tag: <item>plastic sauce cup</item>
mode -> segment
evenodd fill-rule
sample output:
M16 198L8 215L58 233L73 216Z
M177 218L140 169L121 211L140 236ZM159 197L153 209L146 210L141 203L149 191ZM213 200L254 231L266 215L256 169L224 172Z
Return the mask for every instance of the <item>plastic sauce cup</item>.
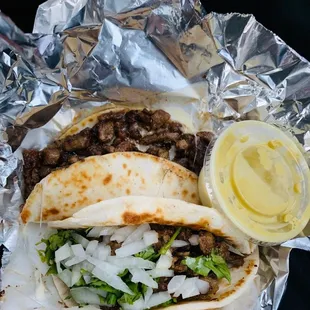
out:
M203 204L207 206L217 208L229 221L239 235L252 242L263 245L273 245L282 243L298 235L308 223L310 216L310 173L301 146L293 136L285 133L276 127L259 121L242 121L230 126L211 142L206 154L204 166L199 176L199 193Z

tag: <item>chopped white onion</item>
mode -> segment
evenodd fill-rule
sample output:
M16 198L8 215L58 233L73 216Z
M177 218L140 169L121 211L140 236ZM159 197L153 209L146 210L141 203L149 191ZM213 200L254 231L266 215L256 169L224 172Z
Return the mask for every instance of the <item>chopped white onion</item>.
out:
M129 271L132 275L132 277L131 281L134 283L142 283L148 286L149 287L157 289L158 287L158 283L152 279L150 275L145 271L141 269L137 268L130 268Z
M85 248L86 248L89 242L87 239L80 235L76 233L73 233L72 236L77 243L82 245L84 249Z
M166 302L170 300L171 298L170 294L167 292L158 292L160 293L156 293L151 296L147 304L147 308L151 308Z
M95 257L101 260L106 260L111 254L111 247L102 243L100 243L96 249L93 254L93 257Z
M65 270L58 274L58 277L69 287L71 287L72 272L68 269L65 269Z
M161 255L156 264L156 269L169 269L171 267L173 259L171 256L165 255Z
M126 226L121 228L120 228L116 230L113 234L110 239L112 241L117 241L119 243L123 242L128 236L129 235L138 227L136 226Z
M171 246L172 247L182 247L188 245L189 243L185 241L181 240L174 240Z
M125 268L131 268L136 267L142 269L154 269L155 267L155 263L141 258L135 257L129 257L121 258L114 256L109 256L107 259L108 262L114 265L119 266Z
M83 275L83 278L86 284L89 284L91 281L92 277L90 275L86 274L87 275Z
M81 277L81 272L80 274L81 268L81 266L77 264L78 265L74 265L74 267L72 269L72 273L71 286L73 286L79 281Z
M136 241L121 247L121 248L115 250L115 252L116 256L121 257L127 257L133 255L142 251L146 249L147 247L143 241Z
M92 238L99 238L100 236L101 230L102 232L102 227L94 227L88 232L87 237Z
M112 236L103 236L103 240L102 243L106 245L110 242L110 237Z
M101 268L95 267L92 273L93 273L94 276L103 281L114 288L126 293L131 294L129 295L134 295L134 294L130 289L122 280L118 275L114 274L109 272L109 270L102 270Z
M194 246L198 245L199 243L199 236L195 234L193 234L189 239L190 244Z
M68 267L70 267L74 265L78 264L82 262L87 258L85 257L73 257L73 258L65 262L65 266Z
M125 269L124 267L120 266L116 266L111 264L107 262L101 261L95 258L89 257L87 257L87 259L90 263L94 264L97 268L99 268L103 270L107 270L110 272L108 273L118 274L124 271Z
M88 288L89 291L90 289L90 291L103 297L106 297L107 296L107 292L101 289L95 288Z
M196 281L196 285L200 293L201 294L205 294L209 291L210 285L207 281L204 281L198 278Z
M144 307L146 306L149 300L153 293L153 289L150 287L148 287L146 292L144 296Z
M72 288L70 291L73 298L77 303L82 304L105 305L102 303L101 302L99 296L95 293L89 290L88 288L84 287L80 287L78 288Z
M82 262L81 265L81 269L83 269L89 272L93 272L92 271L94 268L94 264L90 263L90 262L86 260Z
M158 233L156 231L152 230L150 231L148 231L143 234L143 239L146 245L149 246L158 242Z
M126 303L122 303L121 306L123 310L141 310L145 309L144 306L144 301L142 297L139 298L139 299L135 301L132 305Z
M199 291L197 286L196 285L196 280L199 278L195 277L193 278L187 278L183 283L176 291L173 296L175 297L179 297L182 293L182 297L183 299L199 295Z
M151 229L149 224L147 222L146 224L142 224L137 227L126 239L123 244L124 245L137 241L140 241L142 238L144 233L151 230L149 229Z
M60 274L58 273L62 272L62 270L60 262L57 262L56 265L57 273Z
M174 272L173 270L163 269L154 269L146 272L154 278L165 277L172 277L174 276Z
M93 240L91 241L90 241L86 248L86 254L93 255L96 250L97 247L99 242L97 240Z
M106 226L108 227L101 228L100 236L109 236L113 235L114 232L120 228L118 226L114 226L110 227Z
M55 263L60 262L72 256L72 252L68 243L67 243L61 247L57 250L55 252Z
M76 257L85 257L86 255L86 254L82 245L80 244L74 244L76 245L72 245L71 248L71 249L73 253Z
M168 284L168 291L170 294L174 293L181 287L184 282L186 278L186 276L184 275L177 275L172 278Z

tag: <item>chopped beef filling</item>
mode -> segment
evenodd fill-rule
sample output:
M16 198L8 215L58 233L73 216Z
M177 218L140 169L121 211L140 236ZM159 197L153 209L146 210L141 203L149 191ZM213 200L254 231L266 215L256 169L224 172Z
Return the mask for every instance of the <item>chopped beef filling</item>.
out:
M89 156L100 155L116 152L127 152L134 151L141 152L139 146L146 147L145 152L162 158L169 159L198 174L201 170L206 149L212 137L211 132L199 132L195 135L189 134L183 132L183 127L180 123L172 121L169 113L162 110L152 111L146 109L142 110L137 110L110 112L103 114L98 117L98 123L92 128L87 128L78 133L56 141L41 151L31 150L23 150L24 164L25 198L27 198L37 183L51 172L59 168L68 166ZM173 147L174 151L169 154Z

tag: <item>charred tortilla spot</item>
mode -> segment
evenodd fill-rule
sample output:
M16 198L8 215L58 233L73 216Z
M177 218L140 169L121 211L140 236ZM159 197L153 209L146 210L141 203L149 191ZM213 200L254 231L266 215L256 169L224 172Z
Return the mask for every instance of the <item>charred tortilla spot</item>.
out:
M21 216L23 223L26 223L30 217L31 216L31 212L27 209L25 209L21 214Z
M143 185L145 184L145 180L142 176L141 178L141 181Z
M192 193L191 196L192 199L196 199L197 195L196 197L196 193Z
M127 159L131 158L131 154L130 153L126 153L126 151L123 155L127 158L129 158Z
M125 164L122 165L125 170L127 168L127 164L123 163Z
M95 120L93 118L89 118L89 122L93 122Z
M103 179L103 184L106 185L110 183L112 179L112 174L110 174Z
M187 195L188 193L188 190L185 189L182 191L182 195L184 199Z
M257 267L254 262L255 261L250 261L246 269L245 268L245 273L248 275L252 273L253 269L253 267Z
M87 180L88 181L92 180L91 179L91 178L86 172L82 171L81 174L81 176ZM83 181L78 179L79 183L80 182Z
M98 197L97 202L100 202L102 200L99 198Z
M126 194L129 195L130 195L131 192L130 189L127 188L126 190Z
M128 170L127 175L130 176L132 171L130 170Z

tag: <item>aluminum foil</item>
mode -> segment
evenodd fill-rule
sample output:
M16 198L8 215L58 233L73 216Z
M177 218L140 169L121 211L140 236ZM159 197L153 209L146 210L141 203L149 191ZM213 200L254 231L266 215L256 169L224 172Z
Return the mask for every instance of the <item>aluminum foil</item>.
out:
M83 112L102 107L111 101L129 105L135 103L151 106L181 108L189 116L194 127L204 128L215 132L237 120L256 119L279 125L295 135L304 148L307 159L310 163L310 81L310 64L270 31L257 22L252 15L205 13L198 0L122 0L50 0L38 7L33 34L25 34L15 26L11 20L0 13L0 209L1 227L0 238L4 251L2 259L3 267L7 264L16 244L19 208L22 202L22 160L20 150L24 148L43 148ZM310 225L301 236L278 247L261 248L260 285L262 292L255 309L277 309L286 286L289 269L289 255L292 247L309 250Z

